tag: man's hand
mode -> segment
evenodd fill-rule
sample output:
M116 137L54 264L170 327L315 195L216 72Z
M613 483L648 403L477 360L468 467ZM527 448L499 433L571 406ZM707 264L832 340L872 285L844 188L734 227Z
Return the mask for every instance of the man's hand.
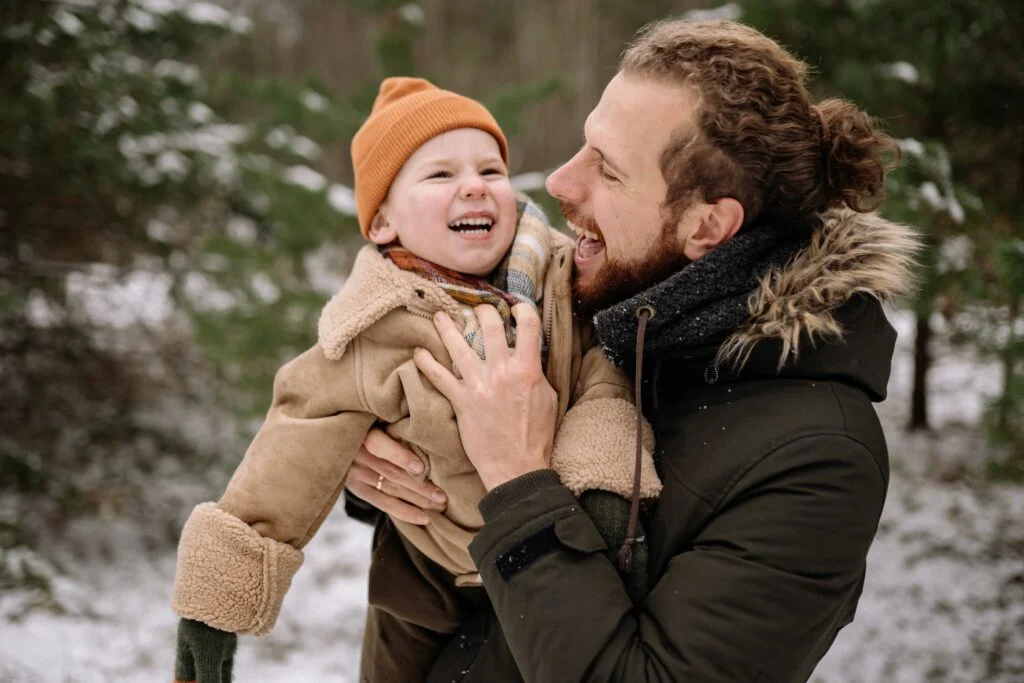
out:
M546 380L540 362L540 320L534 308L520 303L511 309L517 324L517 342L514 352L507 347L502 319L492 306L484 305L475 309L484 336L485 360L480 359L448 316L442 312L435 315L435 327L463 379L458 379L424 349L417 349L413 356L419 369L452 404L457 420L464 449L488 490L526 473L548 467L554 435L557 410L557 396Z
M445 509L447 498L439 488L429 481L419 482L414 475L423 473L423 465L415 454L380 430L375 428L368 433L347 476L346 486L352 494L397 519L412 524L425 525L430 521L425 511Z

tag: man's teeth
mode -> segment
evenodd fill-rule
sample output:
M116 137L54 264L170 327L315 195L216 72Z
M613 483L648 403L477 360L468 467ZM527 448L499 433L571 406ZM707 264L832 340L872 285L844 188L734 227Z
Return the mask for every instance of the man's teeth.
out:
M603 241L596 233L581 228L572 222L568 222L570 229L574 231L576 234L584 236L591 240L598 241Z

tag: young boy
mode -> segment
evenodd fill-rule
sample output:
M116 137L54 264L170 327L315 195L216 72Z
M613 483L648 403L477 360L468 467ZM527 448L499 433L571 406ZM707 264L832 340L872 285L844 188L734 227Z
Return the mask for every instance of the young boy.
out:
M372 112L351 143L360 231L374 244L362 248L344 288L324 307L317 344L277 372L269 414L219 502L196 506L181 535L173 607L181 618L176 679L220 682L229 679L235 633L264 635L271 630L305 547L335 503L367 430L378 424L421 456L426 476L449 495L446 511L432 513L425 527L392 520L406 542L452 576L451 591L481 583L466 547L483 522L477 507L486 491L463 451L451 405L418 372L411 356L415 347L426 347L438 360L452 364L431 322L438 310L464 322L465 341L483 356L482 334L472 308L484 302L496 306L505 324L506 339L513 344L516 330L509 308L519 302L538 307L544 323L543 352L547 378L559 396L559 425L551 465L575 493L610 491L627 510L633 489L636 419L629 380L609 363L572 315L569 298L573 242L550 228L539 209L515 195L507 174L507 142L496 121L481 104L418 79L390 78L383 82ZM437 641L367 633L367 641L380 637L388 647L364 644L363 681L421 681L436 655ZM375 610L423 631L451 632L458 624L442 600L426 610L399 585L373 590L375 568L371 566L371 619ZM640 497L651 501L660 491L649 432L646 436Z

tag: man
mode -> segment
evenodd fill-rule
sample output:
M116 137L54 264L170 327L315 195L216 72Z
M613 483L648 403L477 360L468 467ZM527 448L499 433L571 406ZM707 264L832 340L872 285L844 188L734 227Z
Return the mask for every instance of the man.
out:
M486 361L474 356L449 318L435 322L461 378L426 353L417 355L418 368L453 403L464 446L490 493L480 505L485 524L471 547L491 604L472 614L435 666L431 681L806 681L842 627L852 620L865 578L865 558L883 506L888 478L887 450L871 401L884 400L895 336L881 303L909 292L916 240L909 230L867 213L881 202L886 158L896 147L852 104L834 100L813 105L804 84L805 66L759 32L735 23L670 21L650 25L636 36L584 128L585 144L546 184L577 233L575 294L580 317L592 320L607 354L639 377L638 401L654 430L664 493L645 518L649 536L649 592L634 605L595 525L547 465L554 425L553 395L536 356L505 348L498 315L484 308L477 310L487 346ZM350 491L391 514L414 516L432 492L393 467L411 462L400 447L375 434L350 481ZM520 335L541 329L536 316L517 310ZM374 559L397 556L380 542L389 522L383 521ZM380 473L388 486L371 490Z

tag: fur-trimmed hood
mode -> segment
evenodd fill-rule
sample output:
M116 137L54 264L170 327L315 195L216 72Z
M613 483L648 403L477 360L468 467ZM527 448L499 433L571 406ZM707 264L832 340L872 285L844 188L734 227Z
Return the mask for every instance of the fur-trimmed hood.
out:
M647 305L656 312L647 325L646 358L705 355L710 351L716 368L736 372L744 367L757 346L759 361L763 363L765 350L770 348L775 355L773 371L780 372L786 364L796 362L805 347L843 338L842 308L856 298L884 303L912 293L915 285L915 255L921 245L914 229L873 215L838 209L823 216L822 223L807 237L795 237L782 226L760 226L739 235L646 291L596 314L594 323L608 354L622 365L633 359L638 322L637 312Z
M858 294L869 295L884 304L913 293L916 285L915 256L922 246L917 234L911 227L889 221L873 213L863 214L845 210L827 213L821 227L812 234L810 244L782 267L774 268L760 278L759 286L747 300L748 320L719 347L717 359L720 364L744 365L757 342L772 340L781 342L780 370L790 356L799 357L802 339L813 344L820 340L835 340L842 337L843 329L836 317L837 310Z

